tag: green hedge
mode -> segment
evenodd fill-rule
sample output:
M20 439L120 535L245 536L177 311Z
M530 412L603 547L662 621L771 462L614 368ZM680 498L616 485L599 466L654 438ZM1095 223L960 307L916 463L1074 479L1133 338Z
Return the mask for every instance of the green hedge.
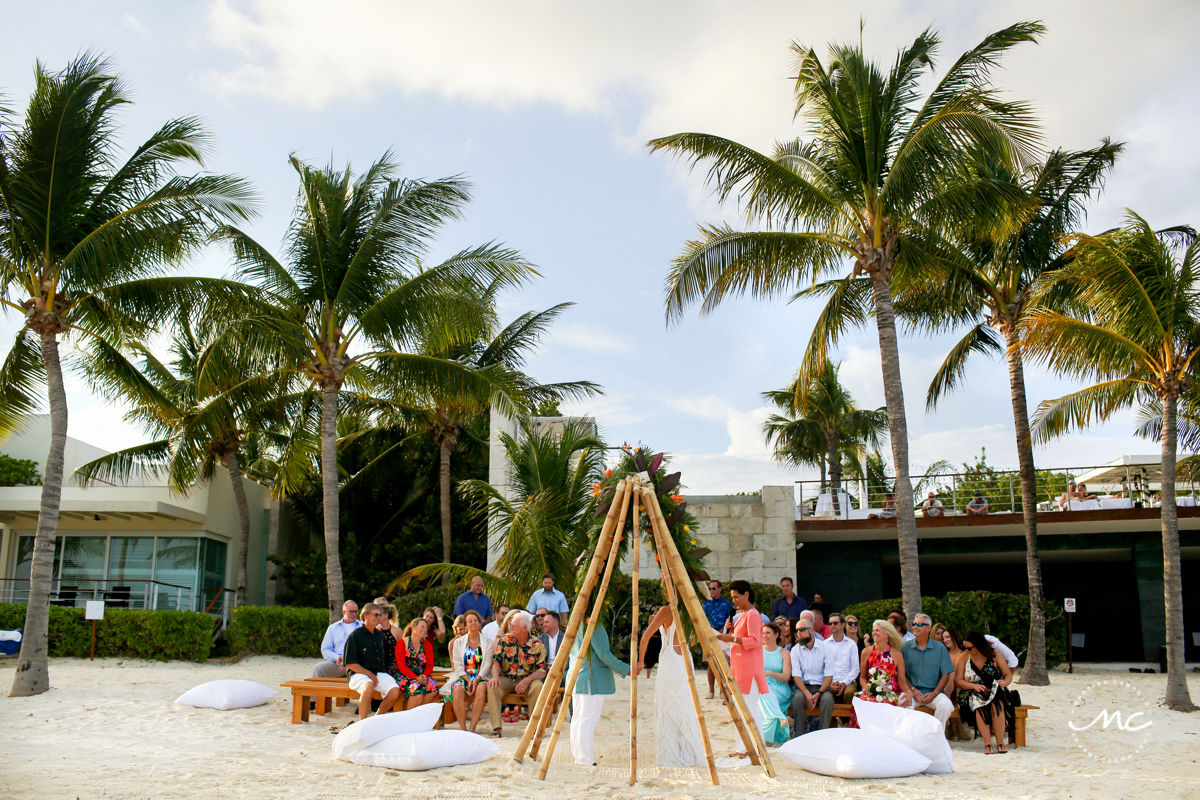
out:
M184 611L109 609L105 610L105 618L97 623L95 655L103 657L133 657L161 660L182 660L202 662L208 658L212 646L213 618L203 613ZM89 657L92 623L84 619L84 609L51 606L47 647L50 656ZM0 604L0 629L24 628L26 605Z
M941 597L922 597L923 611L936 622L956 629L961 635L973 629L995 636L1013 649L1024 663L1029 631L1029 596L990 592L977 591L947 594ZM1067 632L1065 614L1058 604L1045 601L1047 666L1051 668L1066 660ZM898 598L853 604L842 609L843 613L856 615L866 631L875 619L886 619L889 612L902 607L902 601Z

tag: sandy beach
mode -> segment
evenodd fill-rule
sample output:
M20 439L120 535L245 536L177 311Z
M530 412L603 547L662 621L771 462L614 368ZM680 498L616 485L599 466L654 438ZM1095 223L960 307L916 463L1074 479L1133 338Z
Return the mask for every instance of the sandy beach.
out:
M309 674L309 660L257 656L233 664L158 663L123 659L96 660L52 659L50 691L38 697L0 700L0 722L5 730L0 786L2 798L323 798L659 798L851 798L889 796L912 798L1200 798L1200 714L1170 713L1153 705L1163 690L1164 676L1090 670L1071 675L1055 672L1050 688L1020 687L1024 703L1042 707L1031 715L1027 747L1003 756L984 756L981 742L954 743L955 773L888 780L844 780L807 773L775 754L776 779L753 767L721 770L721 787L710 786L705 771L655 768L652 681L639 680L639 784L629 788L629 683L618 682L618 694L609 700L597 740L598 768L574 766L564 731L546 782L537 781L537 763L512 760L520 729L509 726L497 757L481 764L412 774L331 760L329 726L349 720L349 707L300 725L290 724L290 693L258 708L225 712L176 706L172 701L189 688L212 679L241 678L271 686ZM1113 728L1073 733L1067 723L1086 724L1088 697L1111 703L1124 696L1152 724L1137 733ZM703 702L718 756L734 750L734 730L719 700ZM10 686L15 659L0 660L0 681ZM1189 679L1193 698L1200 698L1200 675Z

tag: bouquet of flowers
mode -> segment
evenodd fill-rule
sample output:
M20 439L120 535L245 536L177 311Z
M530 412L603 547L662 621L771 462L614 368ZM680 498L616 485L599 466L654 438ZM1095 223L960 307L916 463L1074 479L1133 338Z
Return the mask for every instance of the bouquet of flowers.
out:
M877 702L886 702L890 704L897 704L899 698L894 688L892 677L887 673L873 666L868 673L868 681L864 691L868 699Z

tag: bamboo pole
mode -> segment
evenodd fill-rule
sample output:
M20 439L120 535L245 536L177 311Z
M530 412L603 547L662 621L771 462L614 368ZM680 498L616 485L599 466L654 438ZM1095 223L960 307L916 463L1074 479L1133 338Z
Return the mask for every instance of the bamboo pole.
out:
M529 721L514 756L515 760L520 763L535 734L539 743L545 726L549 720L553 697L559 681L566 670L569 654L579 627L587 614L588 600L606 560L616 528L618 517L623 519L628 501L628 481L622 480L617 484L612 504L607 515L588 571L570 614L564 637L534 709L531 710ZM568 695L564 700L570 701Z
M709 661L716 669L718 679L722 682L734 723L746 747L752 763L758 764L760 760L768 777L775 777L775 772L766 751L765 743L741 694L737 689L719 646L715 646L715 634L707 623L700 625L699 620L707 620L682 560L671 538L658 503L651 503L651 520L661 538L660 560L664 553L672 567L671 573L688 612L697 630L701 644Z
M635 785L637 780L638 757L637 748L637 655L639 642L640 612L639 583L640 571L640 549L641 535L639 506L635 503L633 507L631 588L632 632L630 646L630 662L631 669L630 692L630 758L631 764L629 786Z
M686 676L697 719L700 735L704 748L706 761L712 786L720 784L705 718L695 680L690 648L685 638L681 639ZM669 577L673 570L660 559L660 566L668 579L664 581L664 588L671 611L676 640L684 636L684 630L678 608L678 595ZM657 498L651 489L643 487L642 493L647 509L652 503L657 505ZM661 535L652 524L657 550L662 551ZM664 641L663 648L675 645Z
M564 695L570 697L582 665L584 655L588 652L611 577L617 562L620 543L623 537L624 523L624 513L629 505L631 491L626 494L622 507L622 514L609 548L608 561L592 610L591 618L585 628L580 649L581 658L577 658L570 671ZM538 780L545 780L557 741L561 733L568 705L565 701L561 706L539 772ZM536 758L536 747L540 740L535 743L535 751L532 756Z

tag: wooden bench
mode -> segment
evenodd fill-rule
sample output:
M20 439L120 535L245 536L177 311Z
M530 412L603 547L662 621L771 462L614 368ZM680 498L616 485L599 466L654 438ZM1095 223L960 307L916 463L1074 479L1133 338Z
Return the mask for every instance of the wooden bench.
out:
M1026 747L1026 724L1029 710L1039 710L1039 706L1023 705L1015 708L1015 723L1007 732L1010 744L1016 747ZM846 704L834 704L833 718L851 718L853 705ZM819 709L810 708L806 710L806 716L819 716ZM951 720L960 720L959 711L956 707L950 716ZM932 715L933 709L926 707L921 707L916 710Z

